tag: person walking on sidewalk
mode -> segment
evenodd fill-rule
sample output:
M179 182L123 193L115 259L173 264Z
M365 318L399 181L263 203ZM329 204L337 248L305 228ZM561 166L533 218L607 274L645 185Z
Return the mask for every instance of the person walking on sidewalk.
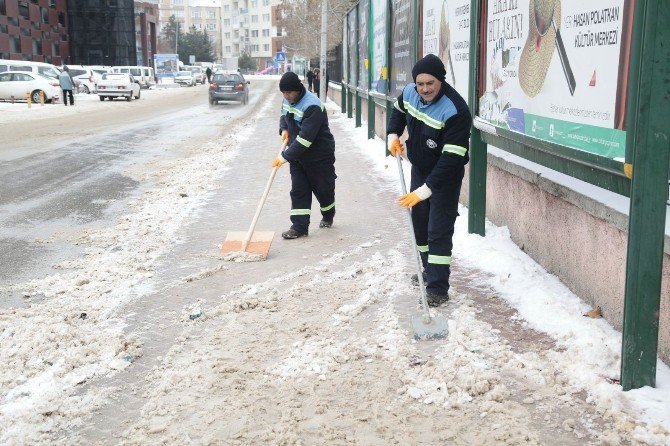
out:
M292 224L289 230L282 233L283 239L294 239L308 235L313 194L318 200L322 217L319 228L328 228L332 226L335 213L335 182L336 176L334 164L335 160L335 140L329 128L327 113L321 101L312 93L307 91L297 75L292 72L286 72L280 79L279 88L283 95L281 114L279 122L279 131L282 141L286 146L273 162L272 167L279 167L286 162L290 162L290 171L292 184L290 193L291 201L291 210L290 217Z
M407 156L411 164L411 192L398 198L402 207L410 207L414 231L425 272L427 299L429 305L434 307L448 301L450 267L453 244L452 240L465 164L469 161L469 141L472 118L467 103L452 86L445 81L446 70L441 60L436 56L431 54L418 61L412 69L413 83L408 83L395 102L387 129L387 139L391 154L402 153L404 149L399 137L407 127L409 136L407 143Z
M210 67L207 67L205 73L206 73L207 81L208 85L211 81L212 71Z
M308 83L308 91L312 92L313 90L313 86L314 72L313 74L312 70L307 70L306 76Z
M65 106L69 105L68 104L68 93L69 95L69 99L72 106L74 105L73 89L75 88L75 83L72 77L69 72L69 68L66 66L64 66L62 71L59 76L59 84L62 91L63 101Z

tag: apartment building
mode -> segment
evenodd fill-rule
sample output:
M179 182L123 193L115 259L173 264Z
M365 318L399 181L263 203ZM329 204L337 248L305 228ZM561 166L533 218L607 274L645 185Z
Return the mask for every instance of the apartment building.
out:
M244 53L248 54L256 60L260 69L265 68L277 51L281 50L281 40L276 37L282 33L277 28L277 10L280 0L159 0L159 32L168 23L170 16L174 15L185 33L193 24L199 29L206 31L212 40L215 51L215 60L219 60L223 57L239 56Z
M180 27L180 32L187 33L191 26L195 26L197 30L206 32L210 39L214 53L214 57L215 61L220 61L222 53L222 0L159 0L158 34L160 34L163 28L168 22L171 15L174 15Z

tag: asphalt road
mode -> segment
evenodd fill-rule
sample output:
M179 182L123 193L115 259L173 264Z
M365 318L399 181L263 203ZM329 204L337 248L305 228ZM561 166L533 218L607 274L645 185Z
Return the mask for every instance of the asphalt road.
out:
M141 167L157 157L178 157L186 145L192 147L200 141L209 140L225 132L226 126L248 115L269 86L260 81L250 90L250 104L244 105L230 102L212 106L207 103L206 86L187 88L168 94L143 94L141 100L94 103L89 100L87 111L18 122L0 123L0 261L0 307L23 305L22 296L8 291L9 286L52 273L51 265L80 254L77 247L67 241L68 235L77 231L82 225L105 226L115 219L121 204L142 189L142 177L131 172L142 172Z

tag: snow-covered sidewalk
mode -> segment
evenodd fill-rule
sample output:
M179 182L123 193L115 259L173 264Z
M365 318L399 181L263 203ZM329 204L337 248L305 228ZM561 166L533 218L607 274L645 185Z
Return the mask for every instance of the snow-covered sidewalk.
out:
M37 349L30 378L17 379L22 363L11 360L3 368L2 381L13 386L0 407L0 426L4 443L78 444L383 445L394 444L505 445L670 444L670 371L659 363L658 388L625 392L611 380L619 374L620 335L603 320L582 317L590 309L512 243L505 228L487 226L487 238L467 234L467 209L463 208L456 227L451 301L438 311L449 318L450 336L442 341L414 341L408 319L419 313L418 290L410 284L413 262L404 212L395 203L399 190L394 160L385 158L382 140L366 140L366 133L329 103L330 123L337 142L337 213L333 229L312 228L308 237L285 242L278 234L289 226L288 167L280 168L257 229L277 232L267 261L235 263L223 260L216 250L228 230L246 230L276 153L279 94L275 88L245 126L234 126L226 141L216 141L180 160L165 160L149 178L155 184L134 201L117 227L83 234L78 242L92 245L88 259L63 265L64 274L26 285L33 294L50 289L41 319L51 330L40 338L46 345L64 339L61 364L42 372L51 354L29 336L39 322L1 334L16 339L14 355L25 361L28 347ZM63 313L80 316L72 296L100 286L86 316L59 321ZM13 320L36 316L29 311L3 315L3 328ZM98 377L111 368L120 369L105 380ZM318 205L313 203L312 220L319 222ZM134 290L130 295L120 292L127 286ZM91 318L103 323L92 327Z

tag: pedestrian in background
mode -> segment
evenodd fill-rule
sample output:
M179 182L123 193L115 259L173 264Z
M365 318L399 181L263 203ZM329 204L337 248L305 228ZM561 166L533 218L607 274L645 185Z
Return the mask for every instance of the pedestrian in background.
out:
M312 194L318 199L322 216L319 228L332 228L335 211L335 182L336 176L334 164L335 160L335 140L329 128L327 113L323 104L313 93L307 91L297 75L292 72L286 72L280 79L279 87L283 96L279 130L285 148L273 162L272 167L279 167L288 161L290 165L291 183L291 210L290 217L292 224L289 230L282 233L283 239L294 239L308 235L311 214Z
M206 74L208 85L211 81L212 71L210 67L207 67L205 73L206 71Z
M436 307L448 300L450 268L453 243L454 224L458 215L458 205L465 164L469 161L469 141L472 118L466 102L453 87L445 81L446 70L443 63L437 56L430 54L417 62L412 69L413 83L407 84L395 103L390 116L387 133L390 152L394 156L404 150L399 138L407 127L409 135L407 142L407 156L411 164L411 192L398 198L402 207L410 207L415 236L425 273L428 305Z
M320 69L315 67L313 72L314 74L313 82L314 92L317 96L317 98L320 94Z
M306 76L308 83L308 91L313 92L313 86L314 74L312 70L308 70Z
M74 101L73 90L75 86L75 82L69 72L69 68L66 66L64 66L62 71L59 76L59 84L62 91L63 101L65 106L69 105L68 104L68 93L69 95L70 104L74 106Z

